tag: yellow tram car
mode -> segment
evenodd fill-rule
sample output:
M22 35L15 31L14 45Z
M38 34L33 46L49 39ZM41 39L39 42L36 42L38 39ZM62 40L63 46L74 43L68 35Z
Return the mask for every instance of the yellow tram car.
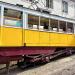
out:
M21 56L25 56L26 59L26 56L29 56L28 59L30 56L28 55L32 55L31 58L34 55L41 55L41 58L43 54L44 55L46 56L48 53L48 56L55 53L58 47L58 49L62 48L61 49L65 48L63 49L71 48L75 47L75 20L73 19L63 17L55 15L42 12L33 10L16 5L0 2L0 62L2 62L6 63L6 61L9 63L9 62L14 60L14 57L17 61L17 55L18 57ZM58 52L59 50L56 52L60 53ZM62 52L62 50L60 50L60 51ZM63 52L64 51L66 50L63 50ZM4 59L8 59L6 60ZM30 59L29 60L30 62Z
M13 7L10 5L8 5L3 8L5 9L1 8L0 9L1 10L0 13L1 17L0 18L0 26L1 24L0 29L0 47L7 47L22 46L47 46L51 47L49 46L58 47L74 47L75 45L75 36L74 32L75 32L74 30L75 26L75 21L71 19L59 16L51 15L47 14L32 10L22 8L22 9L17 7Z

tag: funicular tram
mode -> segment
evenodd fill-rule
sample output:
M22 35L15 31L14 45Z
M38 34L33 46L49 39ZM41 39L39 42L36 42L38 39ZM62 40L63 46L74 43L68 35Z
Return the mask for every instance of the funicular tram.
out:
M14 5L1 2L0 3L0 63L3 64L7 64L7 67L10 61L17 61L22 59L22 58L26 59L24 60L25 62L29 61L34 62L38 60L43 60L48 61L50 59L51 55L55 54L59 55L64 53L71 52L75 46L75 37L74 33L75 25L75 21L72 19L61 17L62 16L53 15L41 12L32 10L22 7L21 7Z

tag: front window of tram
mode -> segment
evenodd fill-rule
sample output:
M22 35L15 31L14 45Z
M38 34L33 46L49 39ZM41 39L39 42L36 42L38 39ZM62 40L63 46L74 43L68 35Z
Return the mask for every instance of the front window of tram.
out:
M11 9L9 9L5 8L4 11L4 25L9 26L18 27L22 27L22 12L20 11L15 10Z

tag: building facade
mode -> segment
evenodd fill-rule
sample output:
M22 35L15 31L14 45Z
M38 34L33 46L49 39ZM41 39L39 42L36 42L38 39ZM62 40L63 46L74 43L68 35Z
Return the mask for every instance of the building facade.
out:
M52 14L64 17L68 18L75 19L75 4L74 0L0 0L0 1L9 3L17 5L15 4L19 5L23 5L21 6L28 8L37 10L36 9L38 8L43 9L44 11L44 9L49 11L50 13L51 14Z

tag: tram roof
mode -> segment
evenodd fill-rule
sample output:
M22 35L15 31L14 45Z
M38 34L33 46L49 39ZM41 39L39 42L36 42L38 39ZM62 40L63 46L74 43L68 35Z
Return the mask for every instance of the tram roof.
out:
M0 6L1 6L11 9L22 11L28 14L31 14L37 16L41 16L42 17L54 19L64 21L75 23L75 19L67 18L65 17L52 14L48 14L38 11L31 9L23 7L20 7L20 6L7 3L3 2L0 1Z

